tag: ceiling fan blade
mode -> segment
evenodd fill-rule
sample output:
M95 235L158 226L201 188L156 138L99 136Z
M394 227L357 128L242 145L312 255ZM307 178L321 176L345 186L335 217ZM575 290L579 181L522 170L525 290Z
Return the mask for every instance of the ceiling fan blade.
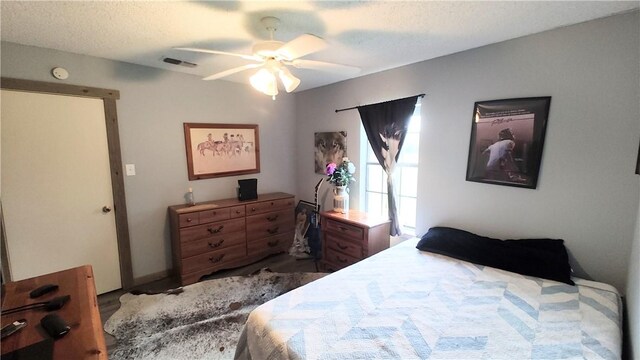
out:
M308 54L316 52L328 46L325 40L314 35L308 34L303 34L281 46L276 52L283 58L287 60L291 60L296 59Z
M346 75L354 75L359 73L361 69L356 67L351 66L324 62L311 60L299 59L284 63L295 67L303 69L308 69L326 71Z
M242 54L226 52L206 49L196 48L189 48L178 47L172 49L178 50L196 52L212 54L226 55L238 57L248 60L259 61L263 60L262 59L258 57L251 55Z
M263 65L261 64L249 64L234 68L214 74L206 77L201 80L213 80L225 77L246 70L259 67Z

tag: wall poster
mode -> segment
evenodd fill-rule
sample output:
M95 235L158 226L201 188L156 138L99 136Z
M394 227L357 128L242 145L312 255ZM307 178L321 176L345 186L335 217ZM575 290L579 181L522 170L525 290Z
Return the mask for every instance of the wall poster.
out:
M466 180L490 184L512 186L535 189L537 185L551 97L534 97L484 101L476 102L474 108L467 168Z
M258 125L229 124L184 123L185 142L187 158L188 174L189 180L195 180L236 175L256 173L260 173L259 142L259 136Z
M336 132L323 132L315 133L314 140L315 168L315 173L326 175L326 165L332 162L338 164L342 162L342 158L347 156L347 131L338 131Z

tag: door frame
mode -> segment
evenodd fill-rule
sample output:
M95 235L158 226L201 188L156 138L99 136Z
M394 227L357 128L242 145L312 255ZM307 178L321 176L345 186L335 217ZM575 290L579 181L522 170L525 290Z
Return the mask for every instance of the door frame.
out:
M52 94L94 98L103 100L109 157L114 209L122 288L126 290L134 286L128 223L123 173L117 116L116 102L120 97L119 91L115 90L74 85L1 77L0 82L0 89ZM9 278L2 281L12 281L9 267L9 260L6 251L2 251L2 273ZM6 239L2 235L2 250L6 249Z

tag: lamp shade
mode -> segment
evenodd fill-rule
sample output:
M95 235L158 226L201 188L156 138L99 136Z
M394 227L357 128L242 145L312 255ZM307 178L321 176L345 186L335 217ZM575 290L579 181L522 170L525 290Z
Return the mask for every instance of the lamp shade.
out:
M250 77L250 82L253 87L257 90L267 95L274 96L278 94L278 89L275 75L270 71L264 68L257 72L257 73Z
M279 76L284 86L286 91L289 93L296 89L299 85L301 81L290 73L290 72L286 67L282 67L279 71Z

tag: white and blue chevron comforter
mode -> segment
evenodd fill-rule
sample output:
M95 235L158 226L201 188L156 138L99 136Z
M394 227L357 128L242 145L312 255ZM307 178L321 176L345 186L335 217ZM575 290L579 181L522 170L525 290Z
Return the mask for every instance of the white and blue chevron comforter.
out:
M281 296L257 308L250 314L237 348L236 357L256 360L279 359L603 359L619 359L621 355L621 304L618 292L610 285L577 279L576 286L521 275L415 250L416 240L406 242Z

